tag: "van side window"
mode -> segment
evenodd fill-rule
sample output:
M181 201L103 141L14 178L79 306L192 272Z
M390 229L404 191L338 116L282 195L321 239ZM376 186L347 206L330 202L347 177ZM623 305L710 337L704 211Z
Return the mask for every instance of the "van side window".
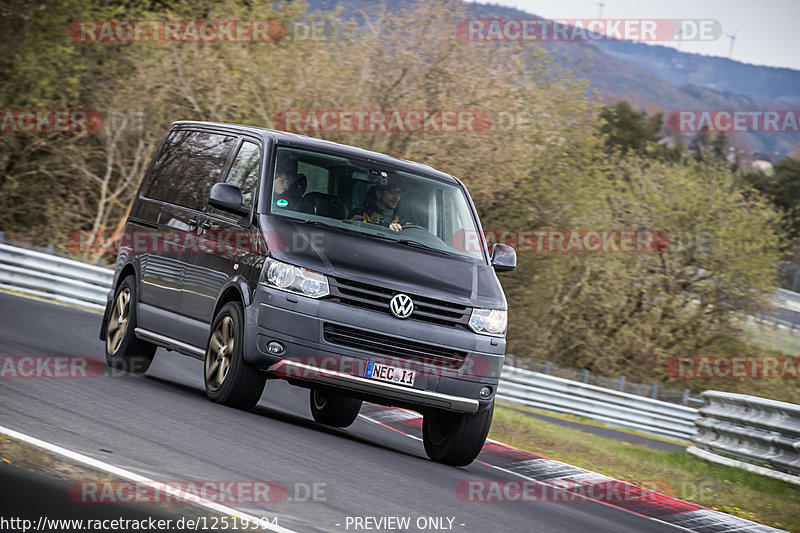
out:
M172 203L200 211L205 209L211 187L221 179L221 172L236 142L236 137L197 131L182 130L173 133L166 146L154 164L150 181L144 194L148 198Z
M242 193L242 203L248 206L252 204L259 178L260 151L259 146L254 143L248 142L244 142L238 152L227 178L226 182L239 186Z

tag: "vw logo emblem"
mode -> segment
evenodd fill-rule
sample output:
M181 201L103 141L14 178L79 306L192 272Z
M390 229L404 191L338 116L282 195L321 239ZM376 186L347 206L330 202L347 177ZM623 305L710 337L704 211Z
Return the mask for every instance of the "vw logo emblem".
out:
M390 300L390 310L395 317L402 319L408 318L412 313L414 308L414 304L410 297L404 294L397 294Z

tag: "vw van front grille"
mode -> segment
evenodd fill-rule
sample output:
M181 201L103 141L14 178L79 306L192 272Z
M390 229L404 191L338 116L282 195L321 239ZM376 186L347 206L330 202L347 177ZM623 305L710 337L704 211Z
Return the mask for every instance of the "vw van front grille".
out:
M390 313L390 299L400 291L340 278L329 278L331 296L341 304L384 313ZM414 304L414 311L409 319L450 327L468 327L471 309L466 306L427 297L418 296L407 292Z

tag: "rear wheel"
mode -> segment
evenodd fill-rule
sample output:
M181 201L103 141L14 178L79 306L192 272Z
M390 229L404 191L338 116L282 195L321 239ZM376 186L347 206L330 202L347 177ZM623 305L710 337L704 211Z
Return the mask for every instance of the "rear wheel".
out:
M244 343L243 326L243 312L240 302L229 302L222 307L213 320L206 352L204 378L207 397L215 402L241 409L250 409L257 404L263 392L267 375L246 363L243 356Z
M465 466L471 463L480 452L484 444L490 428L493 414L493 403L488 410L473 414L457 413L435 409L428 410L423 417L423 441L426 452L430 459L437 462L454 466Z
M312 389L310 395L310 403L312 415L316 422L330 426L341 428L345 428L350 426L354 422L358 415L363 401L344 396L330 393L322 392Z
M137 325L136 290L135 278L131 275L126 277L118 287L111 305L113 305L107 326L105 348L107 364L111 367L135 374L144 374L152 362L157 346L135 337L134 331Z

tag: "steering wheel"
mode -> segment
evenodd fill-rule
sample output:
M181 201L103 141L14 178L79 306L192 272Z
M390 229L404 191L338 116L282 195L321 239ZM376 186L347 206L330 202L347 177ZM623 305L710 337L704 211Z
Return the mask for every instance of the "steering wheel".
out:
M430 231L426 228L422 226L413 224L408 224L406 225L402 225L402 231L405 231L411 229L419 229L425 231L426 233L430 233Z

